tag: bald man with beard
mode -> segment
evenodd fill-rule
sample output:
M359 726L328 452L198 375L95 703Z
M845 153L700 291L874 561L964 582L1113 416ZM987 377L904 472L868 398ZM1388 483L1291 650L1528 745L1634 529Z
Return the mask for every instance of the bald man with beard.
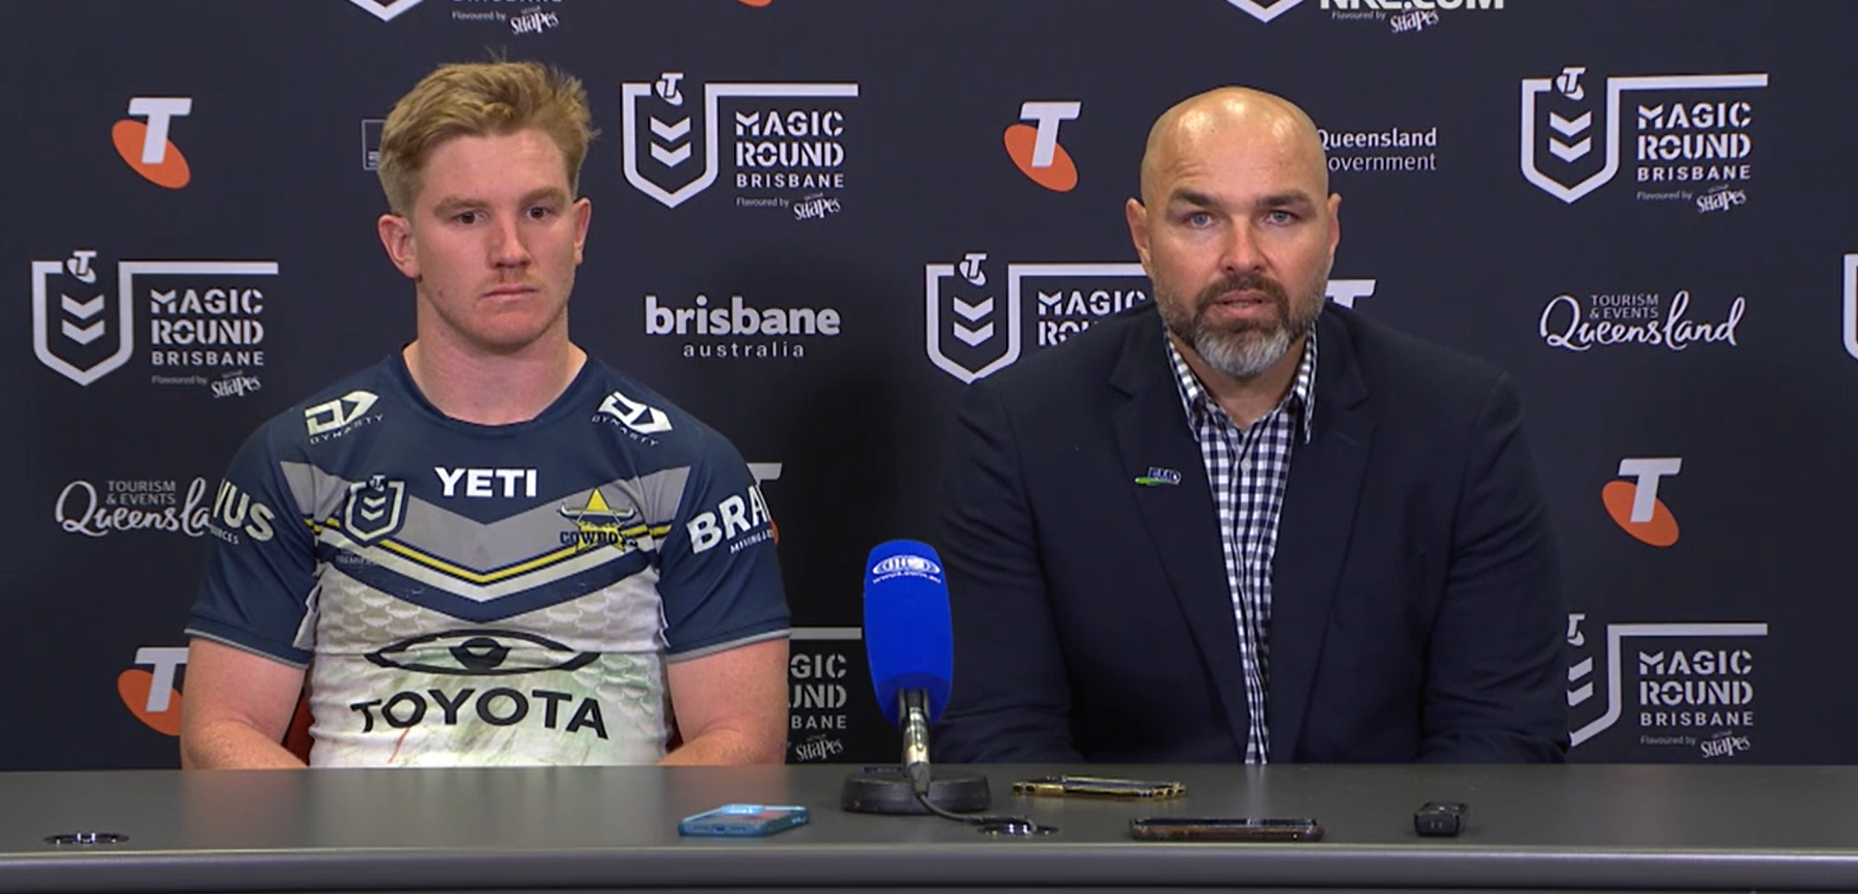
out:
M972 386L963 398L943 480L941 545L955 620L955 686L934 741L937 760L957 762L1554 762L1568 746L1560 564L1512 380L1492 365L1396 332L1323 299L1339 237L1340 196L1328 192L1326 160L1310 117L1285 99L1247 88L1219 88L1174 105L1151 128L1140 170L1141 197L1125 203L1126 222L1155 299Z

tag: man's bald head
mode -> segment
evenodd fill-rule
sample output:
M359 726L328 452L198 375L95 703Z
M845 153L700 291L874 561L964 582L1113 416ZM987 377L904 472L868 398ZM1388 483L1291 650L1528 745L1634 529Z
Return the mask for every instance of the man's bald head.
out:
M1294 104L1276 95L1244 87L1231 86L1212 89L1177 103L1158 118L1149 132L1141 165L1140 184L1145 205L1166 198L1158 193L1165 174L1203 155L1220 141L1239 139L1271 142L1295 164L1307 164L1317 178L1318 196L1328 194L1327 166L1318 129L1306 113Z

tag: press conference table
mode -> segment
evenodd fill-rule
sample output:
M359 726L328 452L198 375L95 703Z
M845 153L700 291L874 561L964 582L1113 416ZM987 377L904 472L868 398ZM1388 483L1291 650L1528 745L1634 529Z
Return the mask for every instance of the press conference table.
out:
M1060 830L1040 838L987 837L964 825L931 817L880 817L842 813L835 805L846 765L731 769L552 769L0 773L0 891L558 891L764 889L1152 890L1156 888L1386 890L1858 890L1858 768L1735 765L1512 767L1117 767L1118 775L1179 779L1189 785L1187 798L1151 804L1013 797L1011 780L1072 768L987 766L998 812L1025 813ZM1315 817L1328 833L1320 843L1155 843L1129 840L1127 820L1149 814ZM763 839L679 838L675 820L729 802L800 803L813 809L812 824ZM1421 839L1412 831L1412 811L1429 799L1468 802L1466 831L1456 839ZM53 845L46 836L76 832L117 832L128 839L112 845Z

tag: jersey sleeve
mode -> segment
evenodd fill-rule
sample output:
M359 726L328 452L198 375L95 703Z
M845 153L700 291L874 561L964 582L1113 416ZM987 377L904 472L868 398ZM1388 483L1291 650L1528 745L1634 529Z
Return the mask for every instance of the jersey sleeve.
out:
M314 537L291 491L278 458L272 426L264 426L238 449L214 498L208 529L210 536L201 584L186 632L254 652L296 666L306 666L312 655L307 637L300 636L316 587Z
M789 627L789 615L776 553L774 523L760 489L734 447L721 436L707 429L686 481L674 521L663 545L660 589L665 616L667 652L672 659L696 657L756 641L785 635Z

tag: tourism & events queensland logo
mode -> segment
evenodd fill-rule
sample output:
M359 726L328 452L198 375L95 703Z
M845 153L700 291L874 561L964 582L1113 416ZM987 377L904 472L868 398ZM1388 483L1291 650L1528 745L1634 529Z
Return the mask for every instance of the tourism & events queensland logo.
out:
M1440 14L1464 11L1504 9L1504 0L1318 0L1319 9L1328 13L1333 21L1385 23L1394 34L1417 33L1438 25L1445 18ZM1229 4L1263 22L1269 22L1307 1L1305 0L1224 0Z
M1597 348L1640 347L1680 353L1693 349L1732 349L1740 346L1738 330L1746 312L1747 298L1739 294L1727 301L1713 297L1702 311L1692 307L1701 303L1688 289L1669 291L1600 290L1558 294L1545 304L1538 320L1538 334L1548 348L1580 354Z
M45 366L83 387L126 365L136 352L136 307L146 308L147 356L154 384L200 386L216 397L242 396L260 388L257 372L265 364L263 315L268 297L262 289L279 270L277 261L118 261L115 266L115 291L112 295L96 249L76 249L66 259L31 261L34 352Z
M1597 656L1585 613L1570 613L1566 638L1570 649L1567 694L1571 723L1571 745L1577 748L1628 718L1639 730L1635 745L1645 748L1674 749L1698 759L1725 758L1752 751L1757 685L1757 650L1769 631L1767 623L1610 623L1604 626L1604 652Z
M108 478L96 481L86 478L72 479L60 490L55 500L53 519L64 533L91 538L104 538L116 533L136 531L155 531L197 538L207 533L213 509L206 498L208 483L204 477L197 476L186 482L172 478Z
M704 84L701 90L681 72L668 71L652 82L622 83L622 155L626 178L636 189L669 208L676 208L710 188L723 174L726 157L738 208L772 209L791 220L816 220L839 213L846 183L848 103L860 95L856 82L740 82Z
M1568 66L1552 78L1524 78L1521 82L1521 173L1531 184L1570 205L1612 181L1622 168L1622 115L1629 100L1635 111L1630 149L1636 200L1643 202L1680 202L1701 214L1730 211L1749 201L1745 187L1754 175L1756 96L1768 83L1767 73L1697 74L1596 77L1582 66Z
M1020 359L1029 341L1033 350L1056 346L1104 319L1150 299L1147 276L1139 263L991 263L987 252L968 252L957 263L932 263L925 266L926 352L933 365L966 384L1003 369ZM1347 306L1374 293L1374 279L1332 279L1327 290L1328 299ZM1003 291L1000 267L1005 269Z

